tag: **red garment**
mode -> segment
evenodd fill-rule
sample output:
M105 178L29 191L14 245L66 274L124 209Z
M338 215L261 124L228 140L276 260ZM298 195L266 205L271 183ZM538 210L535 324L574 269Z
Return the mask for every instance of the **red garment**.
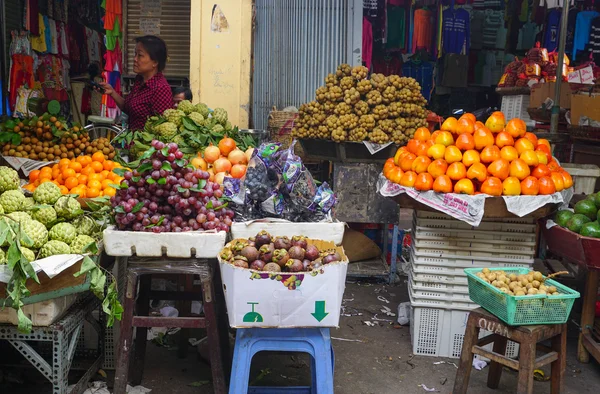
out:
M38 0L28 0L27 4L28 10L27 16L28 16L27 26L30 32L39 32L39 25L38 12L39 14Z
M129 118L129 128L132 130L142 130L148 117L159 114L173 106L171 89L166 79L163 74L159 72L154 76L144 83L141 76L137 77L129 95L125 99L124 112L128 114Z
M373 56L373 73L380 73L386 76L393 75L402 75L402 63L399 57L393 56L395 57L385 55Z
M104 59L105 63L104 68L105 71L123 71L122 64L122 55L118 41L116 42L114 50L107 50L104 55ZM118 70L115 70L115 65L117 66Z
M420 49L430 50L432 43L432 12L428 10L421 9L417 9L414 14L412 48L413 52L415 52Z
M84 89L83 92L81 102L81 113L84 114L90 114L91 112L91 94L89 90L90 89Z
M366 17L363 17L363 21L362 48L362 60L367 68L370 69L372 61L373 41L373 32L371 24Z
M26 84L30 88L34 87L33 57L27 55L15 54L11 56L13 63L10 72L10 81L9 104L12 111L14 111L18 94L18 89Z
M397 6L404 6L406 2L405 0L388 0L388 5Z

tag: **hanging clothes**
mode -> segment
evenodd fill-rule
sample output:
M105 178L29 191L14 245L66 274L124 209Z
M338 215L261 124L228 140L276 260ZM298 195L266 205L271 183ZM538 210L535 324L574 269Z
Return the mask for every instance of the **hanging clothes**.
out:
M442 33L443 49L444 53L468 54L470 46L470 15L466 10L461 8L456 10L449 8L443 12L443 22Z
M90 62L100 62L101 56L100 44L100 40L98 32L87 27L85 27L85 31L87 43L87 47L88 57Z
M593 11L583 11L578 13L576 20L576 25L574 38L573 53L573 60L577 59L576 58L577 52L583 50L589 41L590 37L591 26L592 20L599 16L600 16L600 13Z
M562 13L560 9L554 8L549 11L546 19L544 39L543 47L546 48L548 52L552 52L556 50L558 44L560 29L561 13Z
M39 13L38 0L27 0L26 7L27 13L26 28L31 32L37 32L40 30L39 19Z
M412 51L416 52L419 50L425 50L430 51L433 37L432 36L433 22L432 13L430 10L422 9L417 9L414 13L414 18L412 44Z
M33 57L31 56L20 54L15 54L11 55L12 63L10 71L9 101L9 105L12 111L14 111L18 94L18 89L25 85L31 88L33 87L35 82L34 78L33 63Z
M574 38L575 32L576 22L577 16L579 12L575 7L569 10L567 31L566 40L565 52L570 55L572 55L573 51Z
M406 17L405 8L393 6L388 6L386 13L387 14L386 45L386 49L404 49L406 45L405 34Z
M600 64L600 17L597 17L592 20L591 27L590 37L589 42L590 52L593 60L596 65Z
M525 24L519 31L517 50L524 50L526 51L534 47L535 43L535 38L539 31L538 27L534 22L529 22Z
M362 41L362 60L365 65L368 69L371 69L373 48L373 34L372 25L366 17L363 17L363 23L362 30L363 28Z
M42 14L38 14L38 34L31 37L31 47L36 51L44 54L47 50L44 21Z
M496 48L497 46L498 36L500 29L504 28L504 21L502 12L494 11L488 8L485 12L485 19L483 33L483 48Z
M49 18L48 22L48 26L51 40L51 46L48 50L49 53L54 54L58 54L58 39L56 24L55 20Z
M470 41L471 49L483 49L483 38L485 22L485 11L476 10L471 13L470 30Z

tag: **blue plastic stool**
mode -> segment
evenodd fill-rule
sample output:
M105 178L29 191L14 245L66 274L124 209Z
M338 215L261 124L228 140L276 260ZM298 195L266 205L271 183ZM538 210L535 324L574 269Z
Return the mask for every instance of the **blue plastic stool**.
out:
M257 328L237 329L232 372L230 382L229 394L261 393L278 394L334 394L334 388L333 379L334 361L333 349L331 343L329 328L268 329ZM278 351L303 352L311 355L311 368L312 382L310 387L248 387L251 363L253 356L260 351Z

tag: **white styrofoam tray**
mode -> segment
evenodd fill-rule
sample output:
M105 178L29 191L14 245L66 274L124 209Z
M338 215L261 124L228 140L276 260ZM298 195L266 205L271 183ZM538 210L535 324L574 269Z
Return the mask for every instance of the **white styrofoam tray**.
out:
M285 236L289 237L302 235L310 238L333 242L337 245L341 244L344 236L345 222L298 222L300 223L278 220L272 220L266 219L244 222L236 222L232 224L231 229L232 239L255 237L258 232L263 230L268 232L271 236Z
M73 294L56 298L22 306L22 310L31 321L33 326L49 326L58 320L71 306L76 300L79 294ZM15 325L18 325L17 311L10 307L5 307L0 309L0 323L7 323Z
M103 237L104 246L107 254L111 256L131 256L135 255L141 257L159 257L161 256L187 258L193 257L200 258L216 258L218 253L225 244L227 233L223 232L197 232L197 231L177 233L153 233L126 231L122 231L116 230L113 226L104 230Z

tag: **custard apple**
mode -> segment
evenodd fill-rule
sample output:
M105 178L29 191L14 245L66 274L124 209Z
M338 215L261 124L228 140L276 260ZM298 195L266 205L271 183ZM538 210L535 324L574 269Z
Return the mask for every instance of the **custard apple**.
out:
M178 103L177 109L184 112L187 115L195 111L195 106L188 100L184 100Z
M44 182L36 188L33 193L33 197L35 201L39 204L45 204L52 205L62 196L60 189L56 184L49 182Z
M224 128L226 131L230 131L233 130L233 127L230 121L227 121L224 126Z
M6 255L4 251L5 250L0 249L0 265L3 265L7 263Z
M193 112L188 115L191 120L198 126L204 125L203 124L205 119L203 115L197 112Z
M179 134L172 139L172 142L176 143L179 147L180 147L185 144L185 141L183 137Z
M48 231L44 225L40 222L35 220L29 220L21 223L21 227L22 231L26 233L32 241L32 243L26 242L22 242L24 246L34 248L32 249L37 249L41 247L48 241Z
M221 133L225 130L223 126L219 124L218 124L214 126L213 126L211 130L212 132L217 133Z
M0 166L0 193L11 190L17 190L20 186L20 182L18 174L14 169L4 166Z
M35 205L35 201L34 201L33 197L26 197L22 204L21 209L24 210L25 210Z
M31 217L28 212L17 211L6 215L15 221L22 224L26 221L29 221L33 219Z
M70 244L75 238L77 234L75 227L71 223L59 223L55 225L50 229L49 234L49 238L52 240L56 240L64 242Z
M50 229L54 223L57 219L57 213L53 207L44 207L37 210L32 213L32 218L40 222L45 225L47 229Z
M228 115L225 109L221 108L217 108L213 111L212 116L219 124L224 125L225 125L228 119Z
M70 249L69 245L61 241L55 240L51 240L42 246L39 252L39 257L40 259L48 257L55 255L66 254L70 254Z
M10 190L3 193L0 197L0 204L3 208L5 213L11 213L20 210L25 198L24 194L19 190ZM59 187L53 184L54 187ZM59 191L60 194L60 188Z
M168 122L173 123L178 127L182 124L182 117L186 115L183 111L176 109L168 109L163 112L163 116L167 119Z
M54 208L58 217L68 219L72 219L82 214L83 212L80 204L75 198L68 196L61 196L54 205Z
M70 245L71 251L71 253L78 254L79 254L83 253L83 249L90 244L95 242L95 241L92 237L85 235L78 235L73 241Z
M20 251L21 249L21 253L29 262L36 261L35 254L31 249L21 246Z
M95 221L91 217L87 216L81 216L74 221L74 225L76 229L77 235L85 235L92 236L96 230L97 225Z
M170 140L177 135L178 131L177 127L178 127L175 123L169 122L165 122L155 127L155 131L159 138L159 139L163 139Z
M199 113L200 114L205 118L207 118L210 112L210 111L207 105L203 103L200 103L195 106L195 112Z
M0 205L0 214L4 214L5 212L4 211L4 207L3 209L2 205Z

